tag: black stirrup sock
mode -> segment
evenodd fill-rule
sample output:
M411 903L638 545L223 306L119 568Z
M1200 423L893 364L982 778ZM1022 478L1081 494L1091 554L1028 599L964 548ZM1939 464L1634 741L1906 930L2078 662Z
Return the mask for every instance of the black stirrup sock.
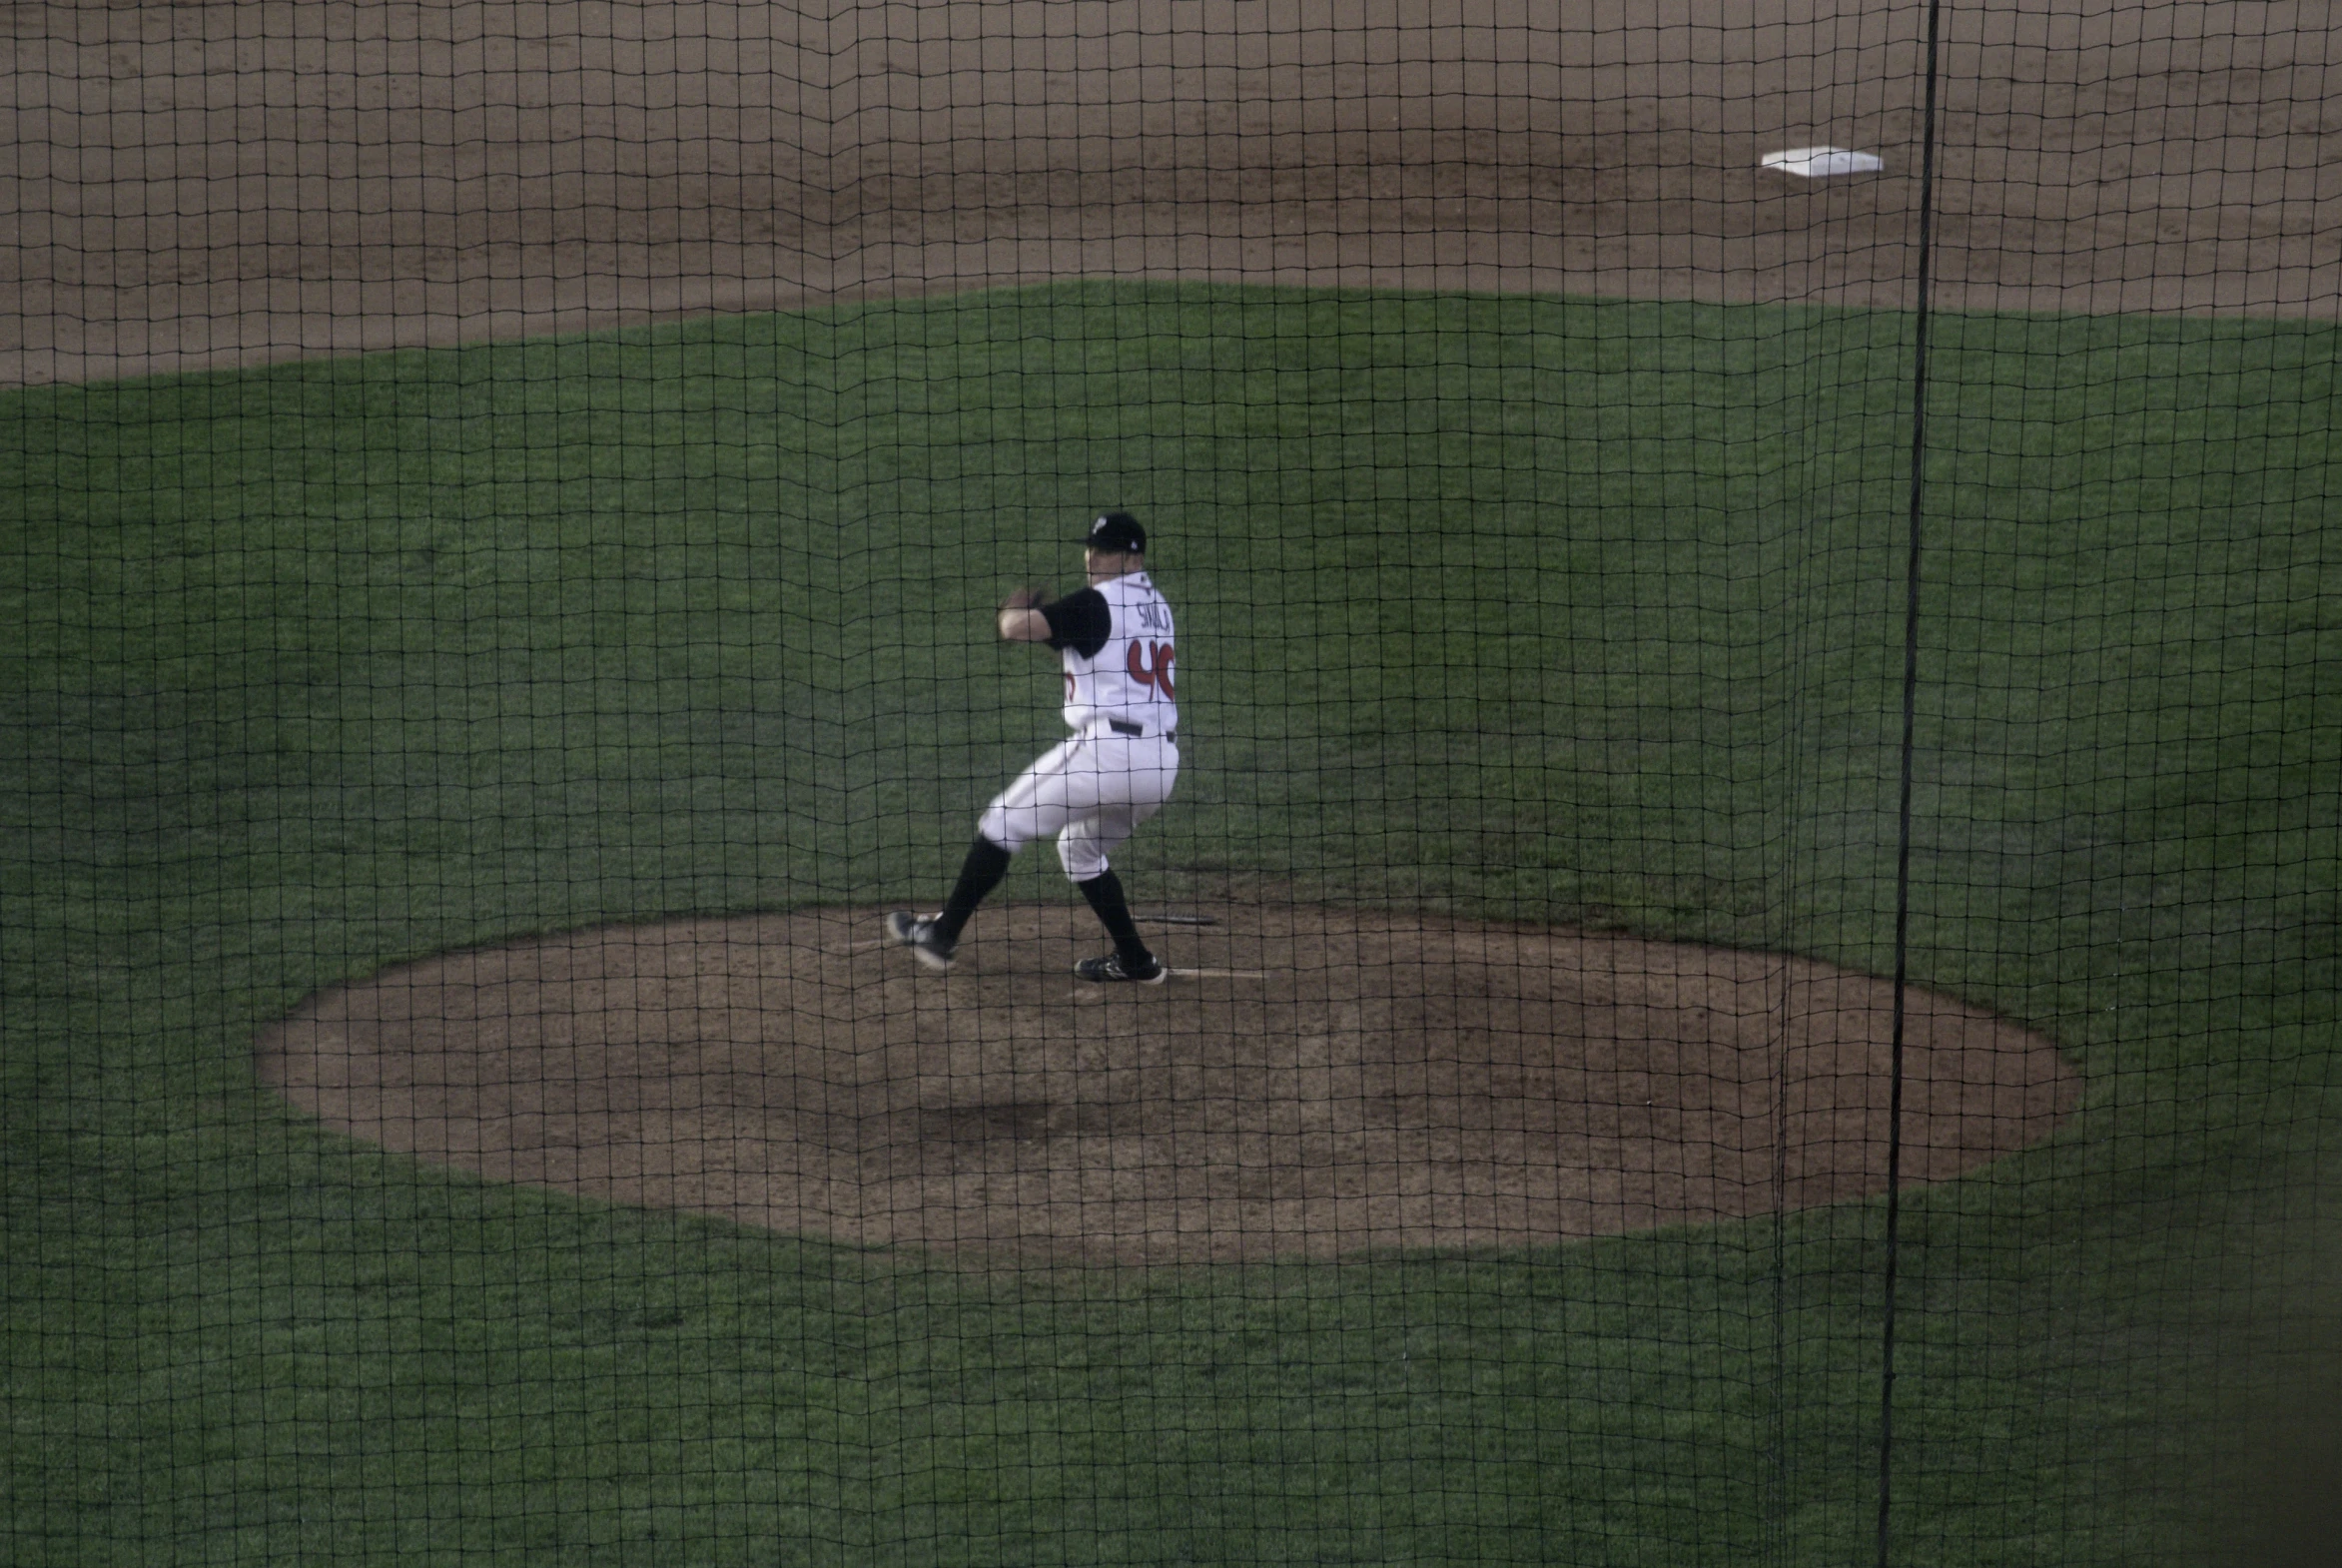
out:
M1141 937L1127 905L1124 889L1115 873L1111 869L1094 878L1077 883L1086 900L1115 942L1118 953L1129 967L1145 969L1154 963L1153 956Z
M962 932L982 901L1004 878L1013 861L1013 853L979 834L967 854L958 881L936 923L935 934L947 945L956 944Z

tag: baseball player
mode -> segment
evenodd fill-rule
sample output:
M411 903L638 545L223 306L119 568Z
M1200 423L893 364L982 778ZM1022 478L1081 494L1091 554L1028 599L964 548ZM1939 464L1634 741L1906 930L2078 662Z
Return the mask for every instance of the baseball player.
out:
M1055 835L1062 864L1116 944L1113 954L1079 962L1075 975L1093 983L1163 984L1171 973L1144 944L1108 856L1169 799L1177 774L1174 631L1171 608L1146 571L1146 533L1133 515L1118 511L1096 516L1084 541L1089 586L1050 603L1035 589L1010 594L996 614L996 630L1003 641L1045 644L1061 656L1065 685L1064 716L1074 735L1039 759L986 807L958 880L942 912L927 917L899 911L886 916L887 933L933 972L950 971L961 934L983 899L1000 883L1018 850L1046 835Z

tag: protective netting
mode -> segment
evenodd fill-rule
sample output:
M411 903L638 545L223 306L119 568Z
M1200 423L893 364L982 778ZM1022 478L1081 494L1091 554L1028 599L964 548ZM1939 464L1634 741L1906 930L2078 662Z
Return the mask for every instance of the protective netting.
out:
M2328 1561L2341 1460L2325 1191L2342 918L2342 543L2334 460L2342 146L2327 8L2273 3L1673 5L1186 0L836 5L91 3L0 6L5 648L0 855L0 1477L7 1562L2099 1564Z

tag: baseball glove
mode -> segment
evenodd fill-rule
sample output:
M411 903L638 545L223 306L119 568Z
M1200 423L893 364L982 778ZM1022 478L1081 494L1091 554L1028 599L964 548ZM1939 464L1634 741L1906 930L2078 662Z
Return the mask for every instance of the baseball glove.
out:
M1028 587L1011 592L1002 602L1000 609L1005 610L1038 608L1051 601L1047 589Z

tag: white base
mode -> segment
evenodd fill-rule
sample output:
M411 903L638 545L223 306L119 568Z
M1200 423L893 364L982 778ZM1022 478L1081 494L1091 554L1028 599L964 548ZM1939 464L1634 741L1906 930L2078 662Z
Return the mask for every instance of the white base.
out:
M1882 171L1884 162L1875 154L1825 146L1794 149L1768 154L1761 161L1762 167L1805 179Z

